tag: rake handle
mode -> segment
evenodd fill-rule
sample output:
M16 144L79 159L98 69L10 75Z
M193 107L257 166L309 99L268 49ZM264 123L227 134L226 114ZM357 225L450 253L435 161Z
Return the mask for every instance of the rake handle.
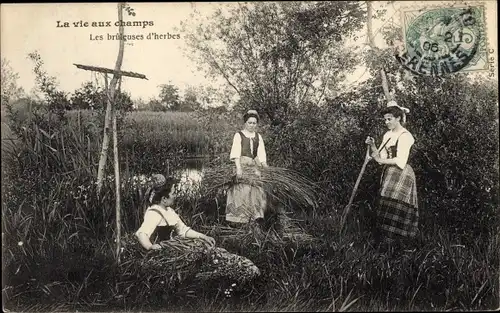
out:
M365 159L360 172L357 179L350 198L348 205L349 206L351 205L354 199L355 194L359 186L359 184L361 180L361 178L365 170L367 165L371 158L370 155L370 146L367 146L367 150L366 152Z
M357 190L362 176L363 175L367 165L371 158L370 155L370 147L368 144L367 148L365 158L360 172L357 178L355 185L351 194L349 202L345 208L341 219L341 225L340 230L342 231L343 228L345 223L345 220L349 212Z

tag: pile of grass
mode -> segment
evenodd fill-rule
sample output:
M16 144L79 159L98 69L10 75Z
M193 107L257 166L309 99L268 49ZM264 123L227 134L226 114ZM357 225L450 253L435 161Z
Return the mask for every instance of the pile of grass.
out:
M234 242L240 244L241 246L260 245L264 243L270 244L275 246L286 245L291 243L296 244L312 244L316 239L312 236L304 231L305 230L291 219L285 215L281 220L281 225L271 225L269 224L261 226L255 223L251 223L243 224L238 227L227 226L223 225L215 225L211 226L205 225L201 227L202 231L214 237L221 238L222 242Z
M204 183L207 187L206 188L207 193L216 193L221 189L226 189L237 183L243 183L256 186L262 186L269 197L285 206L290 206L291 203L300 208L304 209L309 208L316 209L318 206L318 191L314 182L295 171L289 169L271 166L267 167L259 168L260 174L250 175L245 174L240 178L236 178L234 171L234 166L228 164L222 166L207 168L204 174Z
M231 253L220 247L212 247L202 240L176 237L161 242L162 249L148 251L142 248L132 235L128 235L123 242L124 249L121 257L122 261L119 267L119 277L118 288L124 297L132 297L136 300L147 301L158 296L165 297L174 293L181 288L194 288L223 283L237 285L245 284L260 274L259 269L247 259Z

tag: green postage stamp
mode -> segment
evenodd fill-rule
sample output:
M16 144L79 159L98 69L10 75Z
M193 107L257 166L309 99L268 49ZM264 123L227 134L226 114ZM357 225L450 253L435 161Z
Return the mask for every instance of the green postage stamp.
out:
M419 75L434 76L441 76L452 73L461 72L484 71L488 69L487 39L485 17L485 7L481 5L467 6L430 7L422 8L407 8L401 10L405 51L397 56L398 61L405 67L412 72Z

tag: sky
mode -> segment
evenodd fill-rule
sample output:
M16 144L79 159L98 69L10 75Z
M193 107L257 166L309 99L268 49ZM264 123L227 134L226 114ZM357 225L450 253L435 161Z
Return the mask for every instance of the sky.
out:
M46 3L44 4L1 4L1 57L7 59L12 67L20 76L18 83L25 91L30 92L34 86L33 63L27 59L28 53L38 50L44 63L44 68L49 75L56 77L62 90L72 92L87 81L96 79L92 72L77 69L73 63L111 68L115 65L119 42L108 38L108 34L116 36L119 27L112 25L118 20L116 3ZM183 34L176 30L181 21L188 21L194 7L203 14L209 16L217 5L228 5L223 3L132 3L136 16L130 16L124 12L125 21L147 22L147 26L125 27L125 35L142 35L146 38L125 45L125 49L122 70L140 73L147 76L148 80L129 78L125 79L122 85L122 89L131 93L133 99L142 98L147 100L158 95L159 91L158 85L170 82L180 88L181 92L188 86L218 86L217 82L207 80L197 67L182 51L185 46ZM380 2L374 4L375 9L385 7L387 12L385 21L375 20L373 26L377 46L382 47L384 43L378 30L387 23L400 23L399 7L424 3L405 1L388 4ZM488 8L488 36L496 49L496 1L484 1ZM369 77L365 67L361 65L346 80L346 86L361 82ZM347 44L366 48L366 29L359 32L360 39ZM146 39L149 33L174 37L170 39ZM92 27L92 22L104 22L111 21L112 27ZM77 27L72 23L89 22L89 27ZM70 27L61 27L65 22L69 23ZM99 36L103 36L103 40L96 40ZM103 84L102 78L98 83Z

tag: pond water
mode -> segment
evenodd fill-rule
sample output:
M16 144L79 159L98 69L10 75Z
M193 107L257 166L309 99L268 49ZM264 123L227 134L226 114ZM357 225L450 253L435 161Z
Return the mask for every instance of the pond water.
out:
M181 180L178 185L178 191L189 194L194 192L195 193L198 191L203 179L206 166L209 160L208 158L186 158L180 162L180 163L175 169L169 168L166 172L160 174L169 175L177 178ZM144 185L149 178L150 178L150 174L138 173L132 176L132 180L136 182L140 185Z
M176 177L180 179L179 188L182 192L188 193L196 191L201 184L203 177L205 165L204 164L209 160L205 158L185 158L181 163L179 167L175 170L170 172L169 175Z
M197 190L197 189L201 184L203 177L203 169L191 168L182 168L175 172L174 176L180 178L179 189L184 192L188 192Z

